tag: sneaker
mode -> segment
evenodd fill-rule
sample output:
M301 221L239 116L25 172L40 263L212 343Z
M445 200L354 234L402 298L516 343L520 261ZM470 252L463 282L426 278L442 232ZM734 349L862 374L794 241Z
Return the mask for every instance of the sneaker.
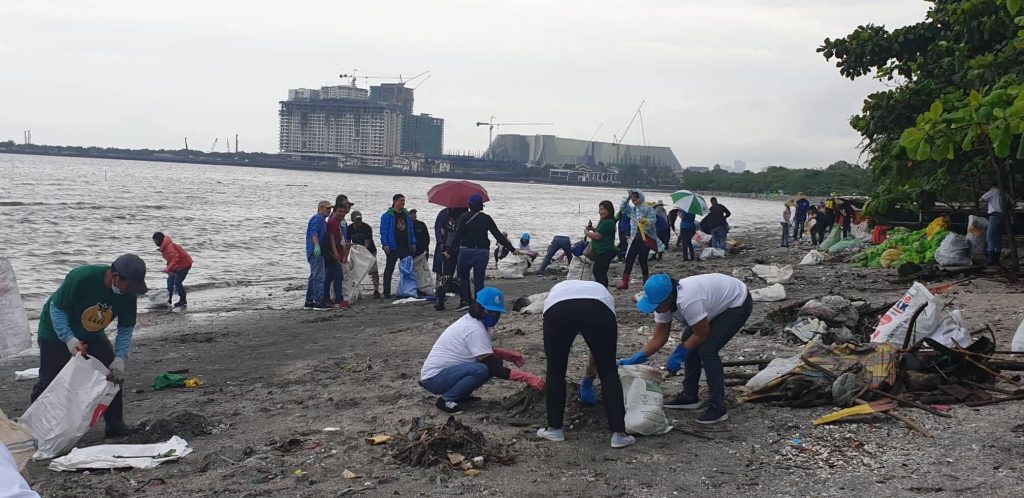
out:
M717 408L710 406L697 418L696 422L702 424L714 424L728 420L728 414L724 408Z
M313 304L313 309L316 311L323 311L333 309L333 306L330 305L326 303L321 303L317 304Z
M119 438L127 436L132 432L129 426L122 421L112 422L106 422L105 435L106 438Z
M635 443L636 441L635 437L627 434L621 433L612 433L611 440L610 444L611 448L623 448L631 445Z
M342 301L336 305L342 309L348 309L350 306L349 302L345 301Z
M668 409L694 410L700 408L701 404L699 398L686 396L685 394L681 393L670 401L663 403L663 408Z
M436 400L435 406L440 410L448 414L458 414L463 413L463 409L459 403L452 401L447 401L440 397Z
M455 312L461 312L466 311L470 308L470 304L468 303L460 303L460 305L456 308Z
M316 305L312 302L305 302L305 305L304 303L303 308L310 309L308 308L312 308Z
M561 442L565 440L564 433L564 429L551 429L547 427L543 427L537 430L537 436L543 439L550 441L557 442Z
M373 296L376 300L377 299L381 298L381 296L380 292L375 290L373 294Z
M176 308L183 308L187 307L187 302L183 301L179 301L176 303L174 303L173 307Z

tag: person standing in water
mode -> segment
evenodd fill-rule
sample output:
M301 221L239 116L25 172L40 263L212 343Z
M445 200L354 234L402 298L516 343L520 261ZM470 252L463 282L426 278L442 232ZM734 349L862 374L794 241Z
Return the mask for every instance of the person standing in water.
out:
M171 304L175 290L180 298L172 307L183 308L187 306L186 290L183 283L193 264L193 260L187 251L162 232L154 232L152 238L166 262L166 267L161 271L167 275L168 304Z

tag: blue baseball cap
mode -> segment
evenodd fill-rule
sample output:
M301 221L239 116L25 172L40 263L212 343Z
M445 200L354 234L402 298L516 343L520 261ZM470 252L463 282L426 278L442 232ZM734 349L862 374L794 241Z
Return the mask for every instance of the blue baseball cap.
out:
M524 240L529 241L530 239L530 234L528 233L524 233L521 235L521 239Z
M637 305L637 309L644 313L652 313L667 299L671 296L673 285L671 277L667 274L662 273L651 276L644 285L644 293Z
M476 302L482 306L485 310L501 313L507 313L505 306L503 293L499 289L491 287L485 287L476 294Z
M474 194L469 197L468 205L480 204L483 204L483 197L478 194Z

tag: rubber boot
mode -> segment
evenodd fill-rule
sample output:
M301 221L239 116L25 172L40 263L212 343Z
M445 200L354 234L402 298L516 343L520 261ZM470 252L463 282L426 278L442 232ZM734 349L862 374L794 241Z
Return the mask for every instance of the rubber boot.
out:
M622 280L621 284L616 287L617 289L621 290L625 290L629 288L630 274L628 273L623 273Z

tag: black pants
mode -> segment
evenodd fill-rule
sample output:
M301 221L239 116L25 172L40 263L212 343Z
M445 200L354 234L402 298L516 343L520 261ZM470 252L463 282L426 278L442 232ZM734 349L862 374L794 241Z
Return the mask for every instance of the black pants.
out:
M37 342L40 350L40 358L39 377L31 392L31 401L35 401L46 389L70 360L72 356L65 344L58 340L49 340L40 338ZM96 338L88 340L82 342L88 345L87 354L101 361L105 366L109 366L115 357L112 345L103 332L94 334ZM123 402L122 391L115 396L103 416L107 424L115 423L123 421Z
M629 245L626 257L624 273L631 275L634 263L638 261L643 275L645 276L649 275L648 258L650 250L645 244L639 230Z
M458 252L449 250L450 257L445 258L442 253L441 260L441 273L440 278L435 289L435 298L436 296L435 306L444 304L446 300L446 293L451 292L460 292L460 286L458 282L455 278L455 273L457 268Z
M612 260L616 255L613 250L609 250L601 254L596 254L593 266L593 270L594 280L607 288L609 284L608 275L608 271Z
M706 376L709 393L709 406L723 410L725 409L726 390L723 364L719 352L738 332L744 326L752 311L752 299L749 294L743 304L737 307L729 308L710 320L710 335L696 350L690 352L684 365L683 393L692 399L698 398L700 378L702 369ZM683 343L693 335L692 328L686 327L681 339Z
M692 244L692 240L696 232L697 231L688 229L686 230L680 230L678 242L682 247L684 261L692 260L696 259L695 251Z
M821 244L824 240L827 226L823 225L819 227L816 223L811 230L811 239L813 244Z
M558 429L563 427L566 392L565 376L571 347L578 333L582 335L595 361L601 383L605 411L610 430L614 432L625 432L624 420L625 412L622 386L617 371L616 359L617 325L615 314L601 301L594 299L572 299L559 302L549 308L543 315L543 331L544 347L547 360L546 391L546 403L549 428Z
M391 291L392 279L397 262L410 255L409 249L400 247L398 248L392 248L386 256L386 261L383 279L383 288L385 296L391 296Z

